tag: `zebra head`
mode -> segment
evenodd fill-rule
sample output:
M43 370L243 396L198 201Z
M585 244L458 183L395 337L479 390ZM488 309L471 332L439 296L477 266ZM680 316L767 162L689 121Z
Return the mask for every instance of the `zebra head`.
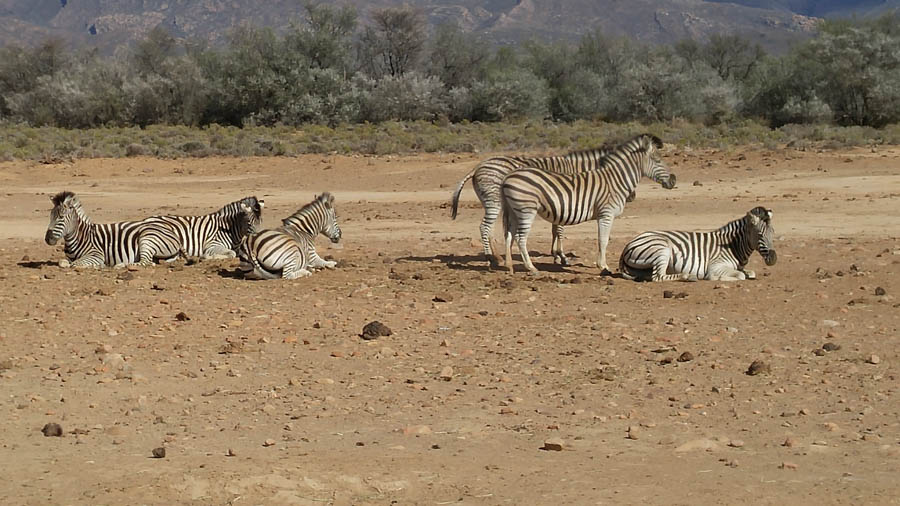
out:
M334 206L334 196L328 192L326 192L316 197L316 200L322 204L325 210L325 219L322 226L321 233L330 239L332 243L337 243L340 241L342 234L341 230L337 222L336 212Z
M755 243L757 249L767 265L774 265L777 261L776 251L774 247L774 229L771 224L771 220L773 211L760 206L751 210L747 215L750 226L751 244Z
M640 149L646 153L647 161L642 167L644 176L658 183L665 189L671 189L675 187L676 181L676 176L672 173L664 162L658 150L663 149L663 143L661 139L651 134L644 134L638 137L639 141Z
M80 202L73 192L63 191L50 198L54 205L50 213L50 221L45 236L45 242L49 245L55 245L60 239L74 231L78 223L81 216L81 206Z

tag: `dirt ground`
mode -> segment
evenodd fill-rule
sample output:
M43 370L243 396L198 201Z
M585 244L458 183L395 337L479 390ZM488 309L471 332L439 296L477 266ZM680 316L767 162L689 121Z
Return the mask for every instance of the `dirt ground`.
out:
M21 161L0 164L0 390L3 394L0 429L0 504L900 504L900 317L900 147L808 152L747 147L721 152L669 148L665 155L680 186L668 192L645 180L613 229L609 261L615 267L623 244L638 232L655 228L711 229L761 205L774 209L778 263L767 268L757 254L750 262L760 280L737 283L636 283L600 275L593 265L596 225L570 226L565 247L578 255L572 268L555 269L548 254L550 225L537 222L530 242L541 277L487 271L477 239L481 208L468 185L458 220L449 220L449 197L458 180L486 154L396 157L308 156L298 158L81 160L60 166ZM235 261L213 261L131 270L74 271L57 267L63 251L43 244L52 193L72 189L96 222L133 219L156 213L202 214L252 193L266 200L263 224L271 226L322 191L334 192L344 241L336 248L320 237L319 254L339 261L339 268L296 281L252 282L234 278ZM393 335L363 341L360 330L375 319L393 329ZM60 423L63 437L44 437L43 426ZM758 375L746 374L754 360L766 365ZM165 458L152 458L154 448L165 448Z

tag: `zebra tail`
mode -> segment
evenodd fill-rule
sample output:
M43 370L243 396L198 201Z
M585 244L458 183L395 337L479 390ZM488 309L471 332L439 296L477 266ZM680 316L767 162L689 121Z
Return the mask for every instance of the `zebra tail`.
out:
M476 166L462 179L456 188L453 194L452 199L452 205L451 218L455 220L457 218L459 198L462 190L467 181L473 177L476 170L477 170L478 166Z

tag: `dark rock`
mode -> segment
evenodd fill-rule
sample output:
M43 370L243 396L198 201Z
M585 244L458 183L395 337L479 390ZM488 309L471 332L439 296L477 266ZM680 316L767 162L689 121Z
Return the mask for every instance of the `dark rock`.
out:
M685 351L677 358L678 362L687 362L691 361L695 358L694 357L692 353L688 351Z
M153 458L156 458L161 459L166 457L166 449L163 447L157 447L152 450L152 454Z
M45 437L62 437L63 433L63 430L60 424L54 423L47 423L42 429L41 431Z
M189 321L191 318L184 313L185 312L180 312L175 315L175 319L178 321Z
M882 296L886 295L886 292L884 288L880 287L876 287L875 292L874 292L876 296Z
M826 342L822 347L823 350L829 352L836 351L841 349L841 346L832 342Z
M745 374L753 376L763 374L771 374L771 369L770 365L760 360L754 360L750 365Z
M364 326L361 335L362 339L367 340L373 340L379 337L392 335L392 332L390 328L378 321L372 321Z
M663 298L673 298L674 296L674 292L670 290L665 290L663 293Z

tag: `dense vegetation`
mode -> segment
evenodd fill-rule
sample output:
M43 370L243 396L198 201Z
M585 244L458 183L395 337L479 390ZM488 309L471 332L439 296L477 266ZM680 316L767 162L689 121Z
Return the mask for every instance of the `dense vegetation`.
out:
M303 20L281 34L265 28L245 27L234 30L226 47L210 48L197 43L180 43L159 27L140 43L111 56L69 50L53 39L36 48L8 47L0 49L0 116L6 124L68 129L101 127L123 132L152 125L208 127L199 135L203 153L259 152L257 140L271 153L328 150L375 152L414 149L474 149L503 147L509 140L502 135L491 141L464 136L432 142L423 136L391 134L382 139L374 133L369 147L327 140L336 125L354 125L373 133L404 129L390 122L424 122L413 130L427 132L427 125L456 126L456 132L478 132L467 122L551 121L564 130L579 131L577 125L636 122L670 124L674 121L700 125L693 129L754 129L748 122L776 128L791 124L831 125L881 128L900 121L900 14L871 21L823 21L816 36L781 55L771 55L738 36L721 35L704 42L685 40L672 47L652 46L591 33L574 46L533 41L518 47L491 48L453 26L443 25L428 35L422 14L411 8L390 8L372 11L372 23L362 27L353 9L307 4ZM302 142L272 132L242 145L232 127L296 126L317 125ZM80 134L55 134L69 151L90 151L93 141ZM159 140L137 141L141 134L130 135L130 144L155 145L153 153L162 153ZM830 137L821 129L807 129L812 136ZM8 144L18 145L13 132L4 135ZM766 138L790 138L792 134L769 134ZM582 137L572 133L565 146Z

